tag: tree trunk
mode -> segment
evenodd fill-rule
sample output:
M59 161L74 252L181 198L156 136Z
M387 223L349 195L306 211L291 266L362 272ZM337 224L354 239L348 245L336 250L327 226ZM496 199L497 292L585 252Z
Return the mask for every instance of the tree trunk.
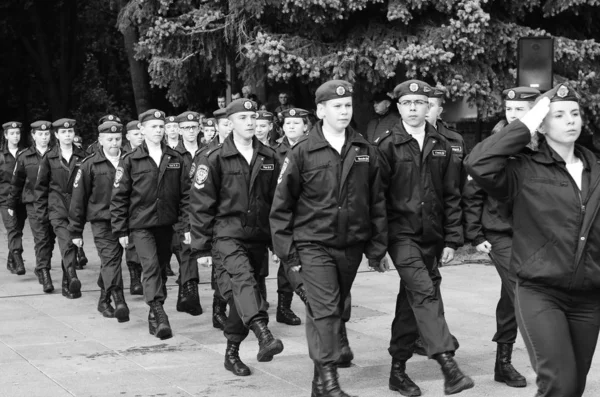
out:
M122 30L124 41L124 45L130 68L130 72L135 101L136 109L139 114L151 108L151 95L147 70L143 62L135 59L135 51L134 47L138 40L137 28L131 25Z

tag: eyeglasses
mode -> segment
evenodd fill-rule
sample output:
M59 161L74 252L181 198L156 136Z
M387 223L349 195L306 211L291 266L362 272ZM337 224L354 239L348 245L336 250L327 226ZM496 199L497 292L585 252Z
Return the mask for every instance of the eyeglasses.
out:
M183 127L179 127L179 129L184 131L189 130L194 130L199 129L199 126L187 126Z
M428 101L420 100L408 101L410 100L403 100L405 101L400 101L398 102L401 106L406 107L410 107L413 105L415 105L417 107L428 105L429 102Z

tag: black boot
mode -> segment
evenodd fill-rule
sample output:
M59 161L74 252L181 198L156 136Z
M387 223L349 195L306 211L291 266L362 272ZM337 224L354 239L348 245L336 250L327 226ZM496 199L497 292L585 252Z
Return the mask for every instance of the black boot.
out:
M406 362L393 359L390 373L389 384L389 388L390 390L399 392L401 395L410 397L417 396L421 396L421 391L419 387L413 382L405 372L406 368Z
M102 287L100 290L100 295L98 303L97 310L106 318L115 318L115 309L112 307L110 297L106 290Z
M114 316L118 321L120 323L130 321L129 316L130 312L125 300L124 296L123 291L120 287L114 287L111 292L113 299L115 303L115 309Z
M317 365L315 365L314 368L314 374L312 384L311 393L311 397L322 397L323 395L323 384L320 377Z
M300 285L295 291L295 292L304 304L306 305L308 304L307 297L307 293L305 287L302 285Z
M259 345L259 351L257 355L257 360L260 362L267 362L272 360L274 355L276 355L282 352L284 347L281 340L274 338L265 321L263 320L253 320L250 325L250 327L258 339Z
M472 379L462 373L452 355L448 353L441 353L443 354L438 354L433 357L440 365L445 379L444 382L444 391L446 395L455 394L474 387L474 383Z
M278 303L276 317L276 322L283 323L289 325L301 325L301 320L291 309L291 304L293 296L293 293L278 293Z
M225 323L227 319L226 313L227 303L226 301L213 296L213 312L212 317L213 327L219 329L224 330Z
M224 366L227 370L233 373L238 376L248 376L252 374L248 366L245 365L241 360L239 356L239 350L240 342L227 341L227 349L226 347Z
M88 260L85 253L83 249L83 247L79 247L77 251L77 269L81 270L85 266L87 265L88 261Z
M77 276L76 270L75 268L75 264L73 263L68 266L63 272L67 271L66 272L66 274L68 282L68 287L69 291L73 294L79 294L80 297L81 295L80 291L81 289L81 283Z
M203 313L198 293L198 282L195 280L190 280L182 284L180 284L178 288L179 289L178 298L176 306L177 311L181 312L185 312L193 316L197 316Z
M65 270L63 269L62 290L62 295L69 299L76 299L81 297L81 292L72 292L69 287L69 282L68 277Z
M319 375L323 385L322 392L323 390L322 397L353 397L341 390L340 386L338 382L338 378L337 369L335 364L326 364L324 365L319 365L318 367Z
M129 271L130 277L130 295L143 295L143 289L141 281L141 272L138 268L139 265L132 263L133 264L128 263L127 266Z
M340 332L340 357L336 363L337 367L342 368L347 368L352 365L352 361L354 357L353 353L349 345L349 341L347 335L345 323L344 321L341 321Z
M7 257L7 271L8 269L11 274L16 274L16 270L14 260L12 253L13 252L8 252Z
M267 278L263 276L259 276L258 281L258 286L260 293L262 297L265 302L267 310L270 306L270 305L267 299L266 279Z
M167 315L164 310L162 302L157 301L153 301L149 303L152 314L152 318L155 323L155 327L152 327L152 323L149 315L150 333L162 340L167 339L172 337L172 332Z
M21 251L17 250L13 250L12 252L12 256L13 258L15 271L17 275L25 275L26 271L24 263L22 256Z
M49 270L45 268L39 271L40 276L39 277L40 280L43 287L43 291L46 293L50 293L54 291L54 287L52 281Z
M497 353L494 374L494 380L498 382L502 382L511 387L525 387L527 384L526 378L519 373L513 366L511 361L512 355L513 345L511 344L497 343Z

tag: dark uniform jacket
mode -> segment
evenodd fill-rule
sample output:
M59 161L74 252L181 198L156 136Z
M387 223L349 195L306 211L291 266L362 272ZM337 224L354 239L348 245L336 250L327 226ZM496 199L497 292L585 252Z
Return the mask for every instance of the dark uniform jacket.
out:
M304 242L317 242L327 247L344 248L366 242L365 253L369 259L382 259L386 253L387 233L387 225L385 209L385 199L381 185L377 150L359 134L350 128L346 128L346 139L341 156L323 136L321 120L313 128L308 135L300 139L289 152L283 164L270 216L275 254L284 261L293 262L298 260L295 243Z
M508 212L505 203L502 203L488 194L473 180L468 180L463 191L463 208L465 239L471 242L474 247L488 240L486 237L486 232L501 233L512 235L512 228L507 218Z
M280 164L283 164L283 162L292 146L291 145L287 137L284 136L284 137L279 140L274 148L275 151L279 160Z
M436 125L437 132L445 138L450 143L452 151L452 157L453 161L457 163L460 168L460 173L461 177L459 186L462 191L466 183L467 177L466 171L464 170L463 161L466 154L466 150L464 140L461 134L449 128L445 123L438 121Z
M198 157L198 164L190 193L191 211L190 217L192 238L192 249L198 252L199 257L210 256L213 238L234 238L246 242L253 242L271 245L269 222L269 214L277 181L279 167L274 150L253 139L254 154L250 166L233 142L233 133L222 144L201 152Z
M106 158L104 151L101 147L96 153L84 159L74 180L72 197L69 214L69 230L73 238L81 238L84 227L86 222L105 221L111 221L110 207L112 191L115 178L116 169L113 165L110 160Z
M45 152L45 154L40 154L34 145L21 152L17 155L16 164L11 182L11 187L7 205L10 208L14 208L20 200L23 204L32 204L35 200L34 189L38 174L39 167L41 160L50 149Z
M385 135L385 132L390 130L400 121L400 117L398 113L394 111L390 108L386 114L382 115L377 115L372 119L368 123L365 137L370 143L375 144Z
M600 221L597 216L600 206L600 164L592 152L576 144L575 153L584 163L581 192L567 170L563 159L543 140L537 152L520 153L531 140L529 129L520 121L516 120L475 147L465 162L468 173L491 195L510 204L512 214L513 230L512 263L519 278L529 280L535 283L571 290L591 290L600 288Z
M128 141L122 145L122 149L121 149L123 154L129 153L133 151L134 149L132 147L130 142Z
M66 163L62 156L59 144L56 145L41 159L37 180L35 186L35 198L34 207L37 219L43 223L56 219L68 219L68 214L70 205L72 190L72 185L82 160L86 157L83 150L74 145L72 155L68 163Z
M159 167L149 155L147 146L144 142L132 152L124 155L116 172L113 188L110 208L112 228L114 234L119 237L129 236L129 229L142 229L163 226L174 225L177 231L185 232L189 231L188 212L189 179L184 169L184 161L180 154L163 143L162 148L163 152Z
M8 148L8 144L5 144L4 148L0 152L0 207L14 208L9 205L9 198L11 187L11 181L15 168L16 160L23 150L17 148L16 159L12 154Z
M86 155L91 155L95 153L101 148L99 143L97 140L90 145L89 145L85 151Z
M178 145L174 149L183 157L184 163L184 171L190 178L193 177L193 172L191 172L193 165L193 160L196 154L202 150L202 148L200 145L196 153L192 154L186 149L182 141L180 141ZM195 166L194 169L195 171Z
M461 198L459 186L460 168L457 162L453 160L451 145L427 122L422 153L417 141L405 129L401 121L392 130L387 132L378 144L382 157L383 187L386 197L389 228L389 243L408 242L433 246L436 251L444 246L456 249L463 244ZM438 256L441 252L432 252L433 256Z

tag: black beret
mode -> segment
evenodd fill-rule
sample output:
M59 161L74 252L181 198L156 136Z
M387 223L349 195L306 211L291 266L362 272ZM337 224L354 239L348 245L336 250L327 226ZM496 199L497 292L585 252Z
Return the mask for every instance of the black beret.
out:
M550 99L551 102L567 101L571 101L579 103L579 95L576 91L564 84L558 84L552 89L541 95L539 99L546 97Z
M117 116L112 114L108 114L101 117L98 122L99 125L107 121L112 121L116 122L121 123L121 119Z
M429 95L433 90L429 84L425 82L418 80L409 80L397 85L394 89L394 96L399 100L402 96L409 95L421 95L429 97Z
M271 113L267 111L258 111L257 114L258 115L257 120L266 120L272 122L274 118L274 115Z
M240 98L235 100L228 104L225 110L226 112L226 117L229 117L231 115L242 112L257 112L257 104L253 101L246 98Z
M73 143L80 144L84 143L83 142L82 137L78 135L75 135L73 139Z
M207 118L203 120L203 123L202 123L204 127L215 127L216 123L216 120L212 118Z
M16 128L21 129L22 127L22 123L15 121L11 121L3 124L2 127L5 131L9 129L13 129Z
M111 121L107 121L98 126L98 132L101 133L122 133L123 129L123 125L119 123Z
M77 122L73 119L66 118L62 118L57 120L52 123L52 127L55 129L73 128Z
M318 87L315 93L315 103L318 104L329 100L343 98L347 97L351 97L353 92L353 86L349 82L342 80L331 80L327 82Z
M158 120L165 121L165 113L156 109L150 109L140 114L138 117L140 123L143 123L150 120Z
M41 130L45 131L46 130L50 130L52 126L52 123L48 121L42 120L38 120L40 121L36 121L30 124L30 127L34 130Z
M218 120L222 118L226 118L226 109L224 108L220 108L222 109L217 109L217 110L213 112L213 115L216 120Z
M135 120L128 122L126 126L126 131L137 130L141 129L140 128L139 121Z
M443 89L436 87L432 87L432 90L428 93L428 97L431 98L436 98L441 99L445 97L445 93L446 93Z
M504 100L517 101L535 101L540 94L541 94L539 90L535 88L527 87L516 87L507 89L502 92L502 96Z
M188 122L200 122L199 114L195 112L191 111L187 111L182 113L176 117L176 121L179 123Z
M172 115L170 116L166 116L165 119L165 124L176 123L178 123L177 118L177 116L172 116Z
M299 108L291 108L283 111L280 114L283 119L288 118L301 118L307 116L309 112L303 109Z

